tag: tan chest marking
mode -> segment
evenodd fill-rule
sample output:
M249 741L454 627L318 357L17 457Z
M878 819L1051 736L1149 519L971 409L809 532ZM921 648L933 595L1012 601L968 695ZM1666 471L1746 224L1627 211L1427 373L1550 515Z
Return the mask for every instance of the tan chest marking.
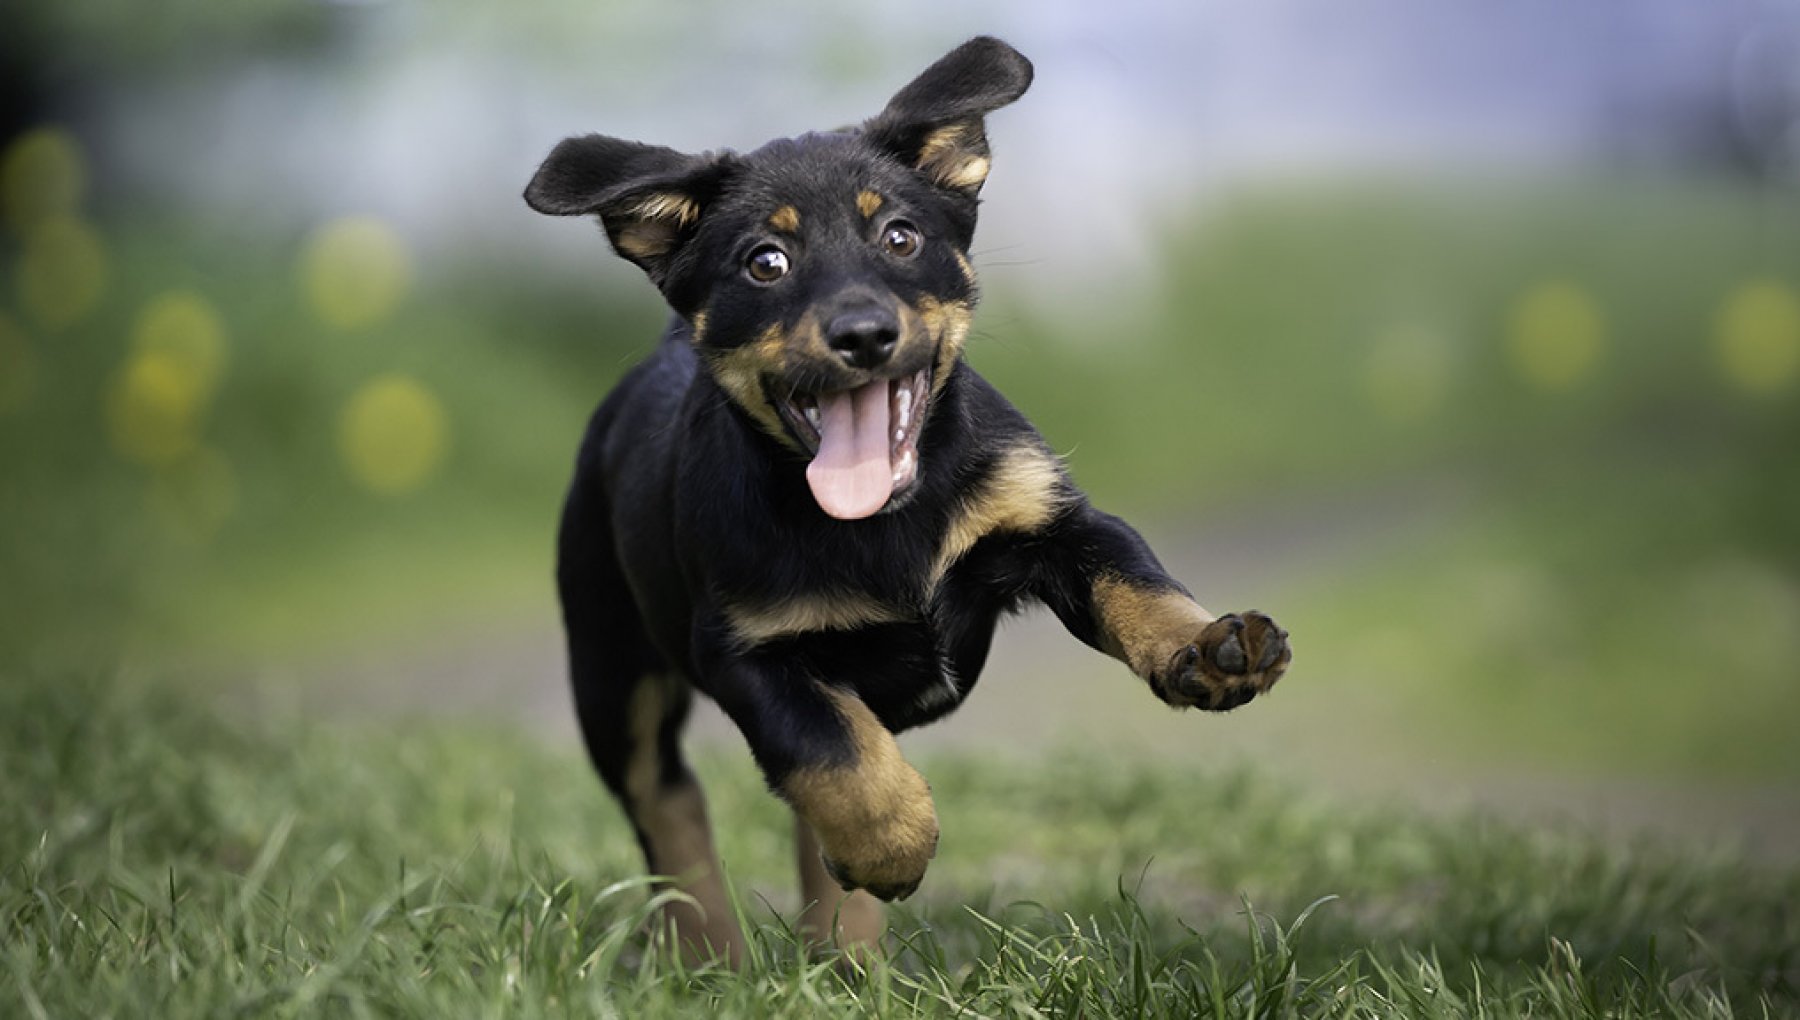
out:
M871 625L902 622L914 618L902 609L887 604L865 594L817 594L798 597L767 606L728 606L724 612L735 636L747 647L785 637L824 631L848 631Z
M1061 468L1052 455L1035 447L1021 446L1006 452L977 490L962 501L941 542L931 570L930 584L934 589L948 570L984 537L998 533L1028 534L1043 529L1065 506L1069 497Z

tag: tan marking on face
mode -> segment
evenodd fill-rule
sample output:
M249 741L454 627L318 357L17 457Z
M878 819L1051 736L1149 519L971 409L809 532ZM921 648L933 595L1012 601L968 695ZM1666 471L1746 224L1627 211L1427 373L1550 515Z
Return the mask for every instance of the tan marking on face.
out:
M928 135L921 146L916 166L942 186L964 190L977 190L985 181L990 169L985 140L978 123L957 123L940 128Z
M930 581L934 588L944 574L982 538L995 533L1029 534L1040 530L1068 505L1071 498L1061 466L1051 454L1036 447L1021 445L1006 452L974 493L962 500L934 559Z
M737 348L723 349L701 347L700 351L710 372L731 400L743 409L762 430L788 448L799 451L800 447L789 433L775 408L766 397L762 381L765 377L780 374L783 368L785 337L779 326L771 326L756 340Z
M731 629L740 641L749 646L788 636L829 630L845 631L876 624L900 622L912 617L901 610L860 592L810 595L789 599L775 605L751 607L729 606L725 611Z
M743 946L722 880L701 790L691 779L673 784L663 783L660 743L663 719L679 679L650 675L640 679L630 707L632 742L624 784L628 812L643 836L651 872L674 879L674 884L694 900L672 900L662 908L661 923L670 929L685 958L696 963L720 957L734 963L742 958Z
M835 707L851 737L856 760L845 766L805 766L792 771L780 784L784 796L817 837L823 852L852 880L869 887L902 885L918 881L937 846L938 825L928 785L920 774L905 761L893 736L857 697L828 686L822 690Z
M707 312L704 310L695 313L690 324L690 340L697 344L703 340L708 320Z
M800 218L798 209L791 205L784 205L769 216L766 222L774 230L790 234L798 234L800 226Z
M918 298L915 308L926 330L938 346L937 364L933 382L933 395L941 392L965 346L968 332L972 322L973 308L967 300L943 302L929 296Z
M864 190L858 193L856 200L856 207L864 219L872 218L882 205L884 200L882 196L872 191Z
M971 262L967 256L961 249L952 247L952 252L955 259L966 280L971 284L977 283L977 274Z
M1136 675L1147 680L1166 668L1185 647L1193 642L1214 618L1190 598L1176 590L1141 588L1115 576L1100 576L1092 586L1092 609L1100 632L1102 649L1129 666Z

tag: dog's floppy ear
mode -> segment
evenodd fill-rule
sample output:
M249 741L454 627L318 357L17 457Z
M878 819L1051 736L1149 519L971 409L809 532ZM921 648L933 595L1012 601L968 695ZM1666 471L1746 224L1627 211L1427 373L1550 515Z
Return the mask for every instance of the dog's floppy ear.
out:
M675 253L689 237L703 210L716 194L725 173L725 159L711 155L693 156L664 147L646 145L595 134L565 139L547 156L523 194L532 209L550 215L598 215L617 253L642 267L660 287Z
M1031 85L1033 67L1023 55L999 39L984 36L971 39L937 61L893 97L882 112L864 124L864 136L922 173L937 185L972 198L977 195L988 174L990 159L983 123L983 116L1016 100Z

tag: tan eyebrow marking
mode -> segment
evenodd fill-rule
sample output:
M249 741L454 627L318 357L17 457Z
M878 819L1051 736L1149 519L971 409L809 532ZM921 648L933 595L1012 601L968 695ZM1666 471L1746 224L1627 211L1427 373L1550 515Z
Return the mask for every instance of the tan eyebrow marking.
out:
M856 203L858 210L865 219L872 217L881 206L884 200L881 195L864 189L857 194Z
M769 216L767 222L770 227L778 231L791 234L799 233L800 219L798 210L793 205L784 205Z

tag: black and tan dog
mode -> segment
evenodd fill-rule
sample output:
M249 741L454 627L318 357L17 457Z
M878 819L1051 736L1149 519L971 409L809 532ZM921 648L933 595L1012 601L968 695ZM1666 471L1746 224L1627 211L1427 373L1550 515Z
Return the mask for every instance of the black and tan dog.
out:
M653 872L678 879L693 901L669 909L688 954L736 959L743 948L720 881L701 793L677 746L694 688L712 697L741 729L771 788L795 810L807 931L863 945L881 933L880 899L906 896L920 883L939 839L928 783L902 758L893 735L953 711L976 683L1001 614L1044 602L1077 638L1120 659L1169 705L1231 710L1272 686L1291 660L1285 633L1260 613L1211 617L1165 572L1135 530L1091 506L1026 419L962 359L977 288L968 253L990 157L983 117L1021 96L1033 77L1030 62L1001 41L977 37L936 62L859 128L776 140L752 152L694 155L592 134L555 147L524 193L533 209L555 215L597 214L617 252L647 272L676 314L660 346L602 402L585 436L562 522L558 574L580 723L596 768L627 811Z

